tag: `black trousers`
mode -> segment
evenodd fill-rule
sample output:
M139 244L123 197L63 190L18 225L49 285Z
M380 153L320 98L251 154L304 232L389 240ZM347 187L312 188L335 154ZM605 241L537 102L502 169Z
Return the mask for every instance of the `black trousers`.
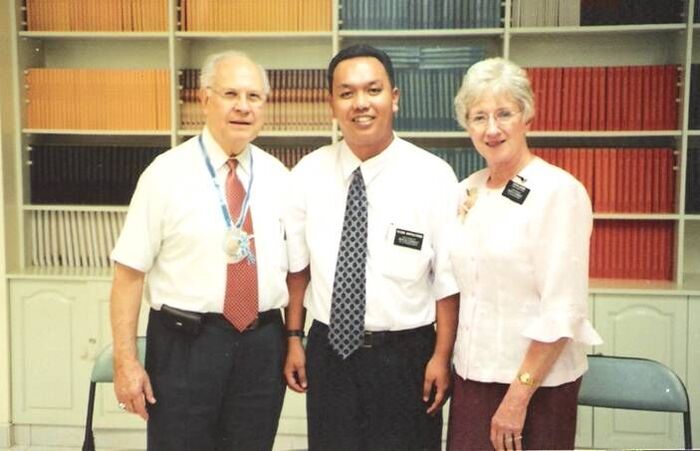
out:
M208 315L199 335L194 336L166 327L160 312L151 309L148 326L146 365L157 403L148 407L149 419L147 426L148 446L149 451L170 451L271 450L274 442L285 391L282 370L286 347L281 315L277 314L254 330L239 333L220 315Z
M308 384L307 401L309 450L313 451L374 450L440 450L442 419L441 413L431 416L425 413L429 405L421 401L425 367L434 350L435 331L432 326L387 335L374 340L371 348L361 347L344 361L332 349L327 341L328 327L321 323L314 321L309 333L306 351Z

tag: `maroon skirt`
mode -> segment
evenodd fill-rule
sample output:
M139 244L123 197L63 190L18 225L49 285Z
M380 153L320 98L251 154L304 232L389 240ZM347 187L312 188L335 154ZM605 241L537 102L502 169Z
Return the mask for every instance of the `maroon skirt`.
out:
M491 420L509 388L509 384L493 383L485 383L467 380L455 375L453 379L454 385L450 408L447 443L447 449L453 451L493 449L490 439ZM522 435L522 449L573 449L575 442L577 403L581 377L575 381L554 387L540 387L531 398L528 408Z

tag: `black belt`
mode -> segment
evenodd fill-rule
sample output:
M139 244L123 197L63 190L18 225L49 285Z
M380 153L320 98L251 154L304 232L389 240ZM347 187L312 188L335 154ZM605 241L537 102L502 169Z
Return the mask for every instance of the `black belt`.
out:
M252 331L260 328L279 320L281 321L281 309L274 309L258 313L258 317L245 329L242 332ZM231 322L227 320L223 314L207 312L202 314L202 317L205 323L209 323L215 325L219 325L228 328L233 328Z
M166 324L173 326L178 330L186 331L191 334L197 335L202 324L206 324L228 329L234 329L232 324L220 313L204 313L187 311L164 306L159 310L151 310L152 314L163 318ZM242 332L252 331L258 329L275 322L281 323L281 309L274 309L258 313L258 317ZM167 313L166 308L169 310Z
M379 346L404 339L411 336L415 336L427 333L434 333L435 331L433 324L426 325L415 328L393 331L363 331L361 348L370 348ZM316 327L321 329L322 333L327 333L329 329L328 325L318 321L314 320L312 327Z

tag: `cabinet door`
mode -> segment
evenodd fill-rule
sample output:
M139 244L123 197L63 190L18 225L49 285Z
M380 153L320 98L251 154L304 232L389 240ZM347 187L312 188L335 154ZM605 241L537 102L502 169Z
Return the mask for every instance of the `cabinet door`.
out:
M596 350L608 355L642 357L659 361L670 367L683 379L686 373L687 329L687 298L680 296L670 297L597 295L595 301L595 326L606 342ZM682 418L680 414L631 411L614 409L594 408L593 447L600 448L675 448L683 445Z
M688 371L685 383L689 395L691 406L692 437L694 446L697 447L700 442L700 297L690 297L689 302L689 316L688 355Z
M80 425L84 423L90 376L94 357L98 347L96 331L97 304L89 295L89 284L85 282L20 280L11 282L10 289L11 315L13 422L19 423Z

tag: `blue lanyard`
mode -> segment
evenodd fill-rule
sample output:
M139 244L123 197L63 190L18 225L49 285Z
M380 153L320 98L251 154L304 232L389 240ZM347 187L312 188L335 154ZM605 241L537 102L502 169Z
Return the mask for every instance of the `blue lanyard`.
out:
M216 180L216 174L204 146L202 135L198 135L198 140L200 148L210 175L219 198L221 211L228 229L232 229L232 220L226 203L222 195L220 186ZM236 228L240 228L245 218L248 209L253 180L253 154L251 148L250 153L250 173L251 173L246 193L240 215L235 224Z

